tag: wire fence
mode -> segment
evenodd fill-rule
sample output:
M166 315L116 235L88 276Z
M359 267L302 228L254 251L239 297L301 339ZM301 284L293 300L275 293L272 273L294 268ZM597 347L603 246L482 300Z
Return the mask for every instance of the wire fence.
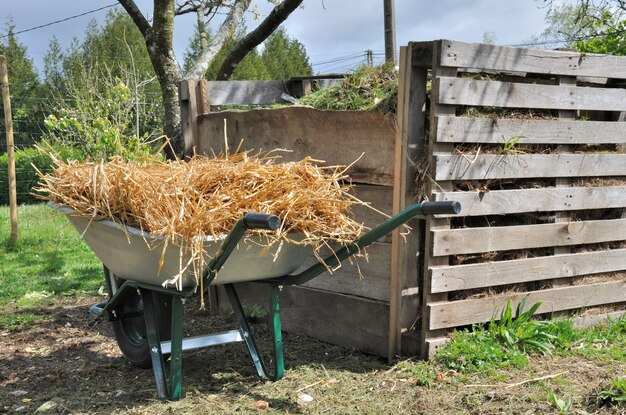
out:
M56 112L60 103L70 105L77 100L70 97L61 99L57 98L53 101L49 97L39 96L11 96L11 105L15 159L16 186L18 203L30 203L37 200L33 195L32 187L37 185L38 180L37 171L33 165L43 174L51 171L49 158L41 155L35 148L43 140L51 136L44 123L47 116ZM129 130L135 131L136 115L141 126L140 135L147 138L152 138L160 132L160 101L159 97L146 96L145 99L132 103L133 109L139 106L140 110L138 114L133 110L128 120ZM4 117L0 117L0 205L7 205L9 196L7 143ZM5 112L0 102L0 115ZM99 101L103 104L116 104L111 102ZM83 121L91 121L88 115ZM70 137L63 137L69 142ZM98 116L94 115L93 121Z

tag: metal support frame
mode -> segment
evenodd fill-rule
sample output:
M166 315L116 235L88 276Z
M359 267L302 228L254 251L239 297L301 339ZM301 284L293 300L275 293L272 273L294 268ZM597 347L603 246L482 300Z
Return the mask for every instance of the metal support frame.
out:
M143 302L144 316L157 395L161 399L179 400L182 396L182 351L238 342L245 342L258 375L261 379L275 381L284 377L284 362L279 301L280 286L272 285L270 297L270 311L273 340L273 373L269 372L256 344L253 333L247 320L239 297L233 284L224 285L239 328L234 330L206 335L183 338L183 311L184 299L188 293L148 285L127 280L108 303L91 306L90 311L98 315L106 315L111 320L118 319L115 307L120 301L115 298L121 298L129 290L139 290ZM172 302L171 319L171 340L163 342L159 339L154 299L156 292L169 294ZM169 380L167 375L164 355L170 354L169 371Z
M185 299L198 294L194 288L179 290L127 280L113 292L109 301L92 306L89 310L95 314L108 316L109 321L127 317L118 313L117 309L129 290L137 290L142 296L147 336L158 397L162 399L179 400L182 395L182 354L184 350L207 347L241 341L245 342L259 377L268 380L280 380L284 375L284 359L280 315L279 296L282 285L302 284L323 273L328 267L332 267L384 236L414 217L422 215L459 213L461 207L458 202L426 202L411 206L370 231L357 240L324 259L325 264L318 263L295 275L289 275L255 282L271 284L270 303L270 314L273 339L273 375L269 372L260 354L244 312L241 302L233 284L224 285L230 303L238 323L240 329L230 331L183 339L183 304ZM204 286L208 287L248 228L275 229L279 226L275 216L254 214L246 214L233 228L222 244L216 255L203 273ZM169 295L172 301L171 318L171 340L162 342L159 339L154 299L157 293ZM170 353L169 382L167 379L163 354Z

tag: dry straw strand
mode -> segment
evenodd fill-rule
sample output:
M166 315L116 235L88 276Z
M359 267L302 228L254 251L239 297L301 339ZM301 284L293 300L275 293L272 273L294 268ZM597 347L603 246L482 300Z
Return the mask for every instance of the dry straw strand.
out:
M67 207L92 220L107 219L135 227L154 235L160 235L179 246L184 246L192 252L194 272L199 275L198 269L203 267L202 241L209 237L217 239L228 233L237 221L248 211L278 215L284 223L277 232L266 232L268 247L278 243L295 243L313 246L315 252L331 243L346 244L361 236L366 228L351 217L351 207L356 204L368 205L349 195L345 166L320 167L317 160L308 157L298 162L278 163L278 157L265 153L237 152L226 157L195 156L188 161L129 161L114 159L106 163L89 161L85 162L54 160L55 166L52 173L43 175L37 190L42 198ZM301 233L305 238L295 242L290 235L291 231ZM186 269L191 264L180 264Z

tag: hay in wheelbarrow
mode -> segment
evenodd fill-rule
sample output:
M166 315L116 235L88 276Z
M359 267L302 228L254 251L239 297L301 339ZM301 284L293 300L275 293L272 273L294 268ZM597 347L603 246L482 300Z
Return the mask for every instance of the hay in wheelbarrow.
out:
M203 267L202 241L209 236L217 239L224 236L246 212L254 212L279 215L283 223L276 232L263 231L267 237L267 248L287 242L312 246L316 253L323 247L334 243L343 244L353 241L365 231L364 226L352 219L350 211L353 204L364 204L349 194L345 167L321 167L318 160L306 158L298 162L279 163L279 157L243 152L221 157L194 156L190 161L160 161L140 162L117 159L107 162L83 162L55 160L52 173L41 175L40 186L36 188L41 198L72 209L79 214L94 220L106 219L138 228L151 234L164 236L170 242L189 250L193 260L180 268L193 267L196 276ZM300 234L302 239L293 240L294 233Z

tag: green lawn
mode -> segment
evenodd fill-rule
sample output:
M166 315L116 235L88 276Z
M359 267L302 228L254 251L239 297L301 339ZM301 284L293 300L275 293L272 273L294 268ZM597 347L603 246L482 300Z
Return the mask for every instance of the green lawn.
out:
M65 218L44 204L18 206L18 241L14 246L10 240L10 232L9 209L5 206L0 207L0 311L11 307L12 313L2 312L0 316L0 328L14 329L34 319L33 311L39 303L54 295L75 296L97 292L103 282L100 263L76 231Z

